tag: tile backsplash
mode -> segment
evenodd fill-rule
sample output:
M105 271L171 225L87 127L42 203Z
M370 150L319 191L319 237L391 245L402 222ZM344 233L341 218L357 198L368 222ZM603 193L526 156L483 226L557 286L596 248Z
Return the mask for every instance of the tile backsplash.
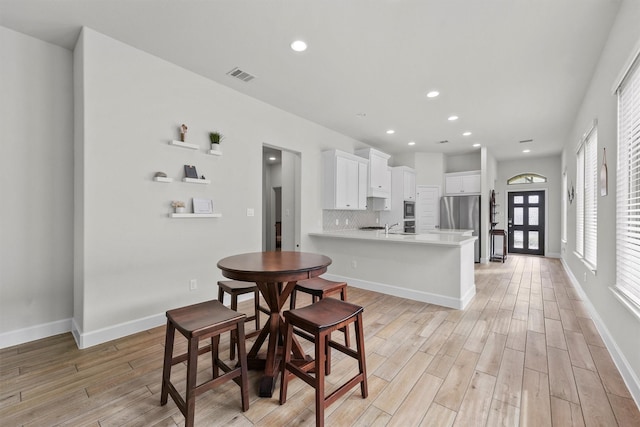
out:
M380 225L375 222L379 219L380 211L374 211L369 207L365 211L342 210L323 210L323 230L331 231L332 230L340 230L357 229L361 227ZM336 225L336 220L338 221L338 225Z

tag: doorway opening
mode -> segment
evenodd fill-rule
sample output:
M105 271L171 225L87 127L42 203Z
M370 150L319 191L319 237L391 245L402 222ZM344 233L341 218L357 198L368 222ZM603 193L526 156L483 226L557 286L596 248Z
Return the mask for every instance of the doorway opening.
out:
M517 191L508 193L508 253L515 253L535 255L544 255L545 245L545 191Z
M300 170L301 158L300 153L289 151L273 146L263 145L263 186L262 245L264 251L298 251L300 246Z

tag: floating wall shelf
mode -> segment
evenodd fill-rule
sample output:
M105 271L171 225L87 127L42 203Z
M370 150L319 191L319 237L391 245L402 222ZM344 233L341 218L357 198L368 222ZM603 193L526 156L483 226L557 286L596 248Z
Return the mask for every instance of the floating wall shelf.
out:
M168 143L171 145L177 146L185 148L197 150L200 147L197 145L184 142L175 140L172 140Z
M169 183L173 182L173 178L165 177L154 177L153 181L160 182Z
M210 180L206 179L201 179L187 178L183 178L183 180L182 181L187 183L204 184L210 184L211 182Z
M203 214L185 213L171 213L170 212L169 217L174 218L218 218L222 216L220 213Z

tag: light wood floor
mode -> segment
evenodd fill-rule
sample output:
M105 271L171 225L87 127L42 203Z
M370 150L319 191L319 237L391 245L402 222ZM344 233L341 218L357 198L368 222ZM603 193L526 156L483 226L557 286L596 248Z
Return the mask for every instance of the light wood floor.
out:
M326 410L327 426L472 426L640 426L640 414L576 291L572 288L557 259L512 256L505 262L476 266L477 295L466 310L460 311L351 288L349 300L366 307L364 312L369 390L369 398L361 399L358 387ZM10 348L0 350L0 426L168 426L185 425L182 416L172 401L162 408L159 404L164 326L80 351L69 333ZM272 399L256 397L257 372L251 372L251 410L241 413L239 387L231 382L199 397L196 406L196 425L269 426L314 425L313 390L299 380L291 381L286 405L278 406L277 391ZM356 363L335 353L332 374L327 378L328 388L353 375ZM200 380L210 377L209 358L202 356ZM184 376L184 366L174 367L175 377ZM250 309L244 302L241 309Z

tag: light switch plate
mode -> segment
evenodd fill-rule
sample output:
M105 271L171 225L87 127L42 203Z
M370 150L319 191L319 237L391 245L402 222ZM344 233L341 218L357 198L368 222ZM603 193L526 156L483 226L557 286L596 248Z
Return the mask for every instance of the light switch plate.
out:
M247 217L253 217L255 214L255 212L253 208L247 208Z

